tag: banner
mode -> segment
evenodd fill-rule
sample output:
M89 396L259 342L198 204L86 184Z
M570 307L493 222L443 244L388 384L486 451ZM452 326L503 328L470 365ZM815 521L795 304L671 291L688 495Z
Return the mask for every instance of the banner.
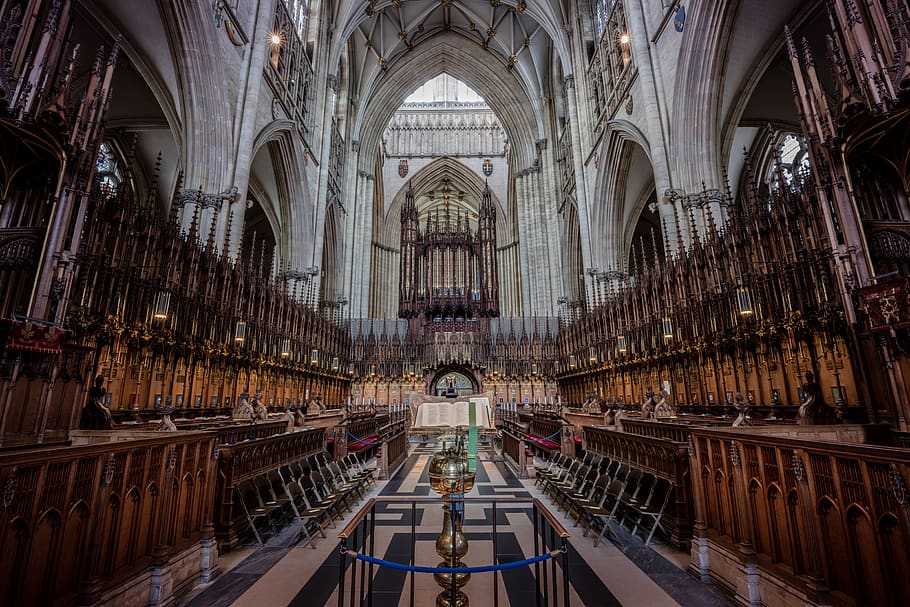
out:
M5 348L12 350L31 351L52 354L59 354L68 332L55 326L27 320L7 320L10 324L10 334Z
M869 329L873 332L879 332L910 327L910 282L906 279L900 279L880 283L861 290L865 310L868 315Z

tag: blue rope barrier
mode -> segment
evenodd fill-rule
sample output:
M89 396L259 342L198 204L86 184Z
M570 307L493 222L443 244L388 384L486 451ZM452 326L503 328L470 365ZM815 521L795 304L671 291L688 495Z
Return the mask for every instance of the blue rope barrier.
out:
M376 440L370 439L362 439L354 435L350 432L347 432L348 436L353 439L354 439L355 442L358 442L366 444L371 444L379 441L377 438Z
M438 567L430 567L404 564L385 560L351 551L345 551L347 555L368 563L399 570L411 572L424 573L457 574L490 572L523 567L550 559L563 552L558 550L553 552L533 557L529 559L496 565L458 568Z
M541 437L531 439L533 443L534 442L548 441L560 435L561 431L562 430L557 430L557 431L550 435L546 437L540 438Z

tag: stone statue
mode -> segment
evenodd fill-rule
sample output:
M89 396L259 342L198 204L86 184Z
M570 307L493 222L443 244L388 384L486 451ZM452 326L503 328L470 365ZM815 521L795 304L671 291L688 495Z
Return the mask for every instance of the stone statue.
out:
M297 428L306 426L306 423L304 414L300 407L295 407L291 409L292 416L293 414L294 427Z
M318 403L316 398L311 398L307 406L306 415L313 416L317 416L322 413L322 409Z
M253 419L253 410L248 399L248 395L245 393L240 395L232 413L232 419L239 421L249 421Z
M267 421L268 417L268 410L261 398L261 394L258 394L252 398L251 404L253 412L252 419L254 423L260 421Z
M669 402L669 392L662 388L659 393L660 397L654 409L654 418L662 418L675 417L676 413L674 405Z
M641 414L641 419L654 419L654 411L656 402L656 398L651 385L648 385L647 388L644 401L642 405Z
M747 418L750 408L750 403L744 399L742 393L737 392L735 396L735 402L734 407L739 413L738 418L733 422L733 427L738 427L750 424Z
M112 429L112 419L110 411L103 402L107 392L103 389L104 377L100 375L95 378L93 387L89 391L89 396L88 401L83 408L80 420L80 429L87 430L108 430Z
M582 412L590 414L600 414L601 412L599 405L598 400L595 395L591 394L584 403L582 407Z
M804 398L803 404L799 407L799 424L803 425L832 424L837 422L837 416L833 408L825 403L819 385L815 382L814 375L811 371L807 371L805 375L806 381L802 387Z
M287 424L284 430L286 432L293 432L294 428L297 424L297 417L295 414L295 409L289 404L284 410L284 420Z
M177 431L177 427L170 417L173 412L173 407L169 404L167 404L161 409L162 419L157 428L158 431Z
M616 416L620 409L614 407L614 402L612 398L609 398L602 402L602 407L605 409L603 413L604 419L604 425L616 425Z

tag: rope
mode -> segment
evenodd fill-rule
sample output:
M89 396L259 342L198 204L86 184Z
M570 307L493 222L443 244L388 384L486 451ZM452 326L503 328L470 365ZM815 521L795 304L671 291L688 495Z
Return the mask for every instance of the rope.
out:
M404 571L421 573L457 574L490 572L518 568L545 561L563 553L561 549L527 559L503 564L472 567L455 568L443 567L428 567L398 563L377 558L348 550L342 553L365 562L381 566Z
M533 443L534 442L549 441L554 438L560 435L561 431L561 430L562 429L558 430L552 434L546 437L540 438L541 437L531 439Z
M362 439L354 435L350 432L347 432L348 436L356 442L367 444L373 444L380 441L378 439L374 440L375 439Z

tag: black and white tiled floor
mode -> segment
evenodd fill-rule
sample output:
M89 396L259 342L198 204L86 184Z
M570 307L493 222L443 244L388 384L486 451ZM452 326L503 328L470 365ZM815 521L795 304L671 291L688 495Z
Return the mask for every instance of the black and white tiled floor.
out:
M623 549L604 541L595 549L591 538L586 538L561 514L557 514L571 532L569 558L571 605L614 607L726 607L733 604L689 575L679 567L688 557L644 547L638 539L626 537ZM337 604L339 555L336 535L344 523L337 523L338 529L328 530L328 538L319 541L315 550L297 544L297 530L289 529L263 547L246 551L250 555L217 578L209 587L196 591L185 605L189 607L308 607ZM410 558L411 522L412 507L410 503L377 505L375 557L406 563ZM496 507L498 560L502 563L533 557L534 553L530 505L510 504ZM436 446L432 441L413 445L407 460L391 480L376 482L369 495L432 496L427 469ZM472 496L540 497L545 504L550 502L528 481L520 481L504 463L491 461L487 453L481 453ZM470 566L487 565L493 557L491 504L467 503L463 528L471 547L463 561ZM440 560L435 551L435 540L442 526L441 505L416 505L416 563L435 567ZM410 576L404 571L377 567L373 580L373 606L396 607L410 605ZM505 607L535 605L535 581L530 567L500 572L496 584L499 604ZM464 589L473 607L493 606L494 574L474 574ZM432 606L440 589L429 574L415 575L415 606Z

